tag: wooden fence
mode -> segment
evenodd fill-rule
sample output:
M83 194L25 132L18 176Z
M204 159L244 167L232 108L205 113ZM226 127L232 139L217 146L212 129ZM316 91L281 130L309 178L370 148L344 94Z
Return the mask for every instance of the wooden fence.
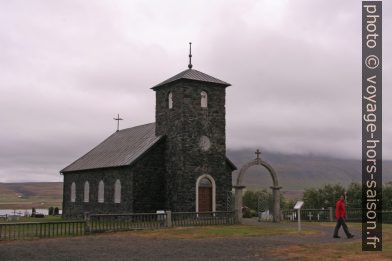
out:
M326 221L335 221L335 208L329 208L327 209L301 209L300 213L302 221L321 221L319 222ZM347 216L347 221L360 222L362 221L362 209L358 208L349 208L346 210ZM283 220L290 221L298 221L298 210L283 210L282 212ZM392 223L392 210L382 210L383 219L383 223Z
M93 214L88 217L87 226L87 230L90 232L98 232L117 231L121 231L137 229L156 229L166 227L166 222L165 222L167 215L166 213L159 214L155 213L132 213L128 214Z
M84 235L86 230L86 223L83 221L61 221L59 222L28 222L6 223L0 224L0 240L9 240L24 239L43 238L53 237L70 236L75 236Z
M29 222L0 223L0 240L11 240L71 236L79 236L92 233L116 231L121 231L141 229L154 229L165 228L175 226L189 226L212 225L235 224L235 212L231 211L215 212L173 212L167 211L163 213L149 213L109 214L94 214L86 215L85 220L73 221Z
M172 220L173 226L197 226L214 225L235 224L235 217L233 211L222 211L218 212L176 212L172 213Z

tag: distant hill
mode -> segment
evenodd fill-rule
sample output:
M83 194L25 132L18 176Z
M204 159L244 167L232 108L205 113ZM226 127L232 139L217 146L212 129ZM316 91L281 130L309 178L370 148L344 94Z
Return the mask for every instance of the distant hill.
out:
M47 208L51 206L58 207L62 207L62 193L63 187L62 182L31 182L27 183L0 183L0 209L13 209L18 208L25 209L29 209L33 207L38 208Z
M301 198L304 188L321 186L325 184L331 184L339 183L343 185L347 185L352 182L361 182L361 160L340 159L323 156L311 155L281 154L282 153L263 152L261 157L274 167L278 175L279 185L283 187L282 190L287 198ZM30 183L0 183L0 209L29 208L33 207L40 208L47 208L51 206L56 206L61 207L62 203L62 194L63 186L61 182L34 182ZM249 189L268 189L272 184L272 180L268 172L260 166L250 168L244 179L244 185ZM227 154L231 161L239 168L248 161L255 158L255 153L251 150L228 150ZM392 161L383 161L383 181L386 182L392 181ZM239 171L236 171L233 176L233 183L234 185Z
M283 187L283 190L295 191L296 190L302 190L309 187L315 187L330 183L339 183L345 186L353 182L361 182L361 161L359 160L333 158L325 156L312 155L286 154L268 152L264 152L261 156L263 159L272 165L278 174L279 185ZM260 166L250 168L244 179L244 185L251 189L268 188L272 185L272 180L267 171ZM239 168L248 161L255 158L254 152L250 150L228 150L227 155L233 162ZM392 181L392 161L383 161L383 183ZM238 174L238 170L233 176L233 183L234 185Z

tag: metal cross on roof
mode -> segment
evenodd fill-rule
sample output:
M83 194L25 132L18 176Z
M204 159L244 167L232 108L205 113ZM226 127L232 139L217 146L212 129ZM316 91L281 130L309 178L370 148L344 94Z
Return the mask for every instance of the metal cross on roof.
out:
M193 43L189 42L189 63L188 68L191 69L192 69L193 66L191 60L192 56L191 51L191 44Z
M117 118L112 118L117 121L117 131L119 131L119 124L120 120L124 120L118 116L120 115L118 113Z
M258 148L255 153L257 155L257 159L261 158L260 157L261 152Z

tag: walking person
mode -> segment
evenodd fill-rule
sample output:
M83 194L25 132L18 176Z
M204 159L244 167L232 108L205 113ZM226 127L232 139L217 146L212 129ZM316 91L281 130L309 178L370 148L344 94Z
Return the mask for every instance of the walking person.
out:
M347 238L352 238L355 236L354 235L350 233L346 224L345 221L347 219L345 202L346 194L346 192L344 192L339 199L336 204L336 209L335 214L337 222L334 230L334 234L333 237L336 238L340 238L340 236L338 234L340 227L342 226Z

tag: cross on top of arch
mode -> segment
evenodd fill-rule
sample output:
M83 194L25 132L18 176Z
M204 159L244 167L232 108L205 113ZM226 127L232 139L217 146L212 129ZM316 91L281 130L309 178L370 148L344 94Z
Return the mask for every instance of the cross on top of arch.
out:
M256 155L256 159L260 159L260 156L261 152L258 148L255 153Z

